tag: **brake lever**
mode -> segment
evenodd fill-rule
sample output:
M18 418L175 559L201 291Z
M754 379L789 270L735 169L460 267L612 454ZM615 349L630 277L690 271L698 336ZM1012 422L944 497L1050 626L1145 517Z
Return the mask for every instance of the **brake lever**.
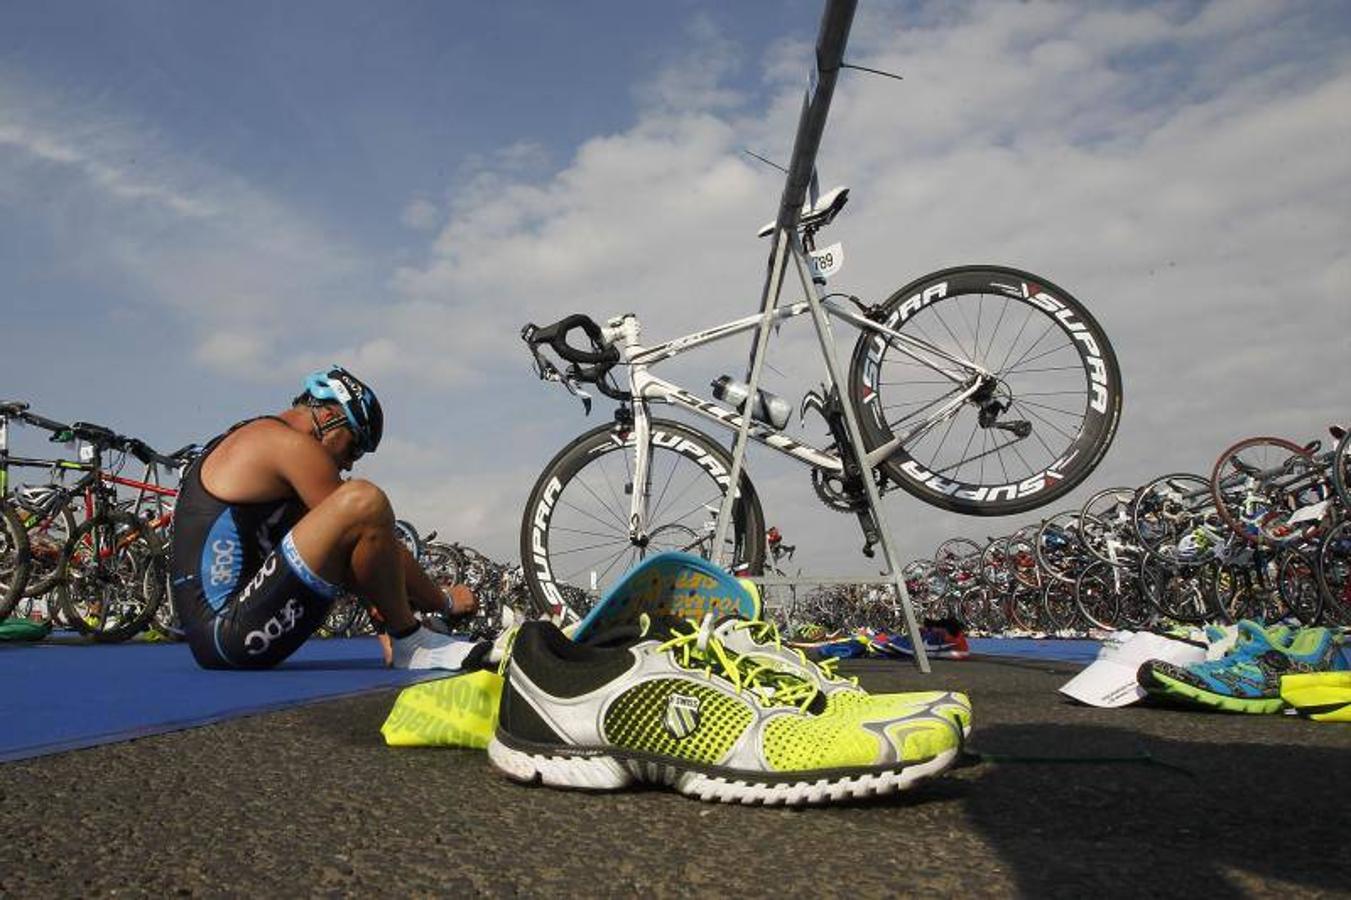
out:
M578 370L576 365L570 365L566 373L562 372L547 358L542 355L535 346L531 345L530 349L534 358L534 367L537 375L542 381L559 383L563 385L571 395L577 397L581 400L585 414L589 416L591 409L591 396L579 387L577 378Z
M570 393L581 401L585 415L589 416L592 404L591 395L580 388L576 379L577 371L577 365L571 365L566 375L560 375L559 379Z

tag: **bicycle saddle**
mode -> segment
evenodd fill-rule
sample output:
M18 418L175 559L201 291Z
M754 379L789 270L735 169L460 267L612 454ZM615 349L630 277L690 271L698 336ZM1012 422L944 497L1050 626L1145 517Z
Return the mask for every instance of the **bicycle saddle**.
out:
M804 204L798 228L818 228L830 223L847 202L849 191L848 186L839 186L820 196L815 204ZM764 237L774 233L777 220L768 223L757 232L757 236Z

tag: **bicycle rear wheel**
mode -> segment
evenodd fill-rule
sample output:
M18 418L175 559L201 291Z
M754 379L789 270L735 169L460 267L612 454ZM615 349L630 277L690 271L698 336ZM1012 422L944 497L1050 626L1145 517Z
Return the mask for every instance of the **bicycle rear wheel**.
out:
M870 450L909 435L878 467L910 494L934 506L969 515L1008 515L1040 507L1068 493L1100 463L1115 435L1122 406L1122 381L1116 357L1104 331L1084 307L1063 289L1032 273L996 266L968 266L944 270L919 278L879 305L885 327L928 344L920 349L879 332L866 332L856 342L849 377L849 397L859 417L865 446ZM929 421L938 409L978 382L977 376L951 362L944 353L982 367L991 377L949 415Z
M707 534L728 489L731 455L711 438L681 423L655 418L651 420L652 443L647 485L633 484L634 435L606 424L584 433L558 453L542 472L527 502L521 528L521 555L536 614L558 620L577 617L567 600L569 592L600 595L649 552L688 544L690 534ZM733 526L726 555L734 569L761 574L765 555L765 519L750 479L743 471L733 510ZM629 536L630 497L636 488L648 495L648 532L659 539L643 547L634 545ZM712 535L693 552L706 558L712 555Z

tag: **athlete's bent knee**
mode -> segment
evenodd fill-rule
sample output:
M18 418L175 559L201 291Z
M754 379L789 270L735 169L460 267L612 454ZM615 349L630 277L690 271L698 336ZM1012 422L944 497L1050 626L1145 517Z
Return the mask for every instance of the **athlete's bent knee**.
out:
M372 482L362 479L352 479L341 486L333 495L348 520L366 523L381 523L392 522L393 517L392 507L385 493Z

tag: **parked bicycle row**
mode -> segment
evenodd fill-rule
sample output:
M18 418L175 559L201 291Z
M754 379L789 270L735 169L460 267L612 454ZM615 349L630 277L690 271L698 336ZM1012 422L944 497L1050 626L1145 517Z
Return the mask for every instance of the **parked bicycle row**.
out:
M982 544L963 537L943 541L932 558L912 561L904 568L907 589L921 618L957 617L974 633L1073 633L1149 626L1164 621L1187 623L1248 619L1351 626L1351 434L1333 426L1329 449L1317 440L1302 445L1275 436L1243 439L1221 453L1207 475L1170 472L1135 488L1113 487L1094 493L1082 507L1057 513ZM815 634L863 627L886 631L904 627L901 611L890 590L852 587L822 587L790 602L779 614L790 628Z
M165 561L179 474L199 450L192 444L164 454L143 440L91 422L63 423L35 413L22 401L0 402L0 619L13 615L65 625L101 640L122 641L151 626L171 634ZM13 455L8 448L11 426L26 426L45 433L49 442L62 448L42 457ZM37 472L34 482L15 485L12 472Z

